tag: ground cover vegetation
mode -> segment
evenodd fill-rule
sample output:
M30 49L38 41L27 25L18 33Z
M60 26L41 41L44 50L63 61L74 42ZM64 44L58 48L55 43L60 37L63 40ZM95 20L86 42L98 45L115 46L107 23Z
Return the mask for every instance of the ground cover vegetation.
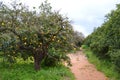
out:
M109 79L110 80L119 80L120 79L120 75L119 77L120 73L115 70L115 65L114 64L110 64L112 63L107 60L102 59L98 59L100 58L94 54L91 50L89 50L91 49L86 46L85 48L85 45L82 45L83 49L83 51L86 55L86 56L88 59L90 63L94 64L97 69L98 70L104 73Z

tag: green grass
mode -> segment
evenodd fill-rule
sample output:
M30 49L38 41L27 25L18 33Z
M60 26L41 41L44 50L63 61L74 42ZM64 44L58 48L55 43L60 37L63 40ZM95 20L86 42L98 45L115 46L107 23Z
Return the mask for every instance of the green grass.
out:
M91 50L87 48L86 49L85 47L84 52L88 58L88 59L91 63L95 65L98 70L103 72L106 76L110 78L110 80L120 80L120 73L119 73L116 71L115 70L114 65L110 62L106 60L101 60L97 57L95 56L97 55L93 54Z
M59 65L55 67L45 67L40 70L41 71L36 72L33 67L33 63L29 62L30 61L22 62L24 61L19 61L19 62L15 64L8 67L8 65L5 65L1 62L0 63L0 80L74 80L74 76L73 75L70 71L69 68L64 67L66 66ZM3 61L1 59L0 57L0 61Z

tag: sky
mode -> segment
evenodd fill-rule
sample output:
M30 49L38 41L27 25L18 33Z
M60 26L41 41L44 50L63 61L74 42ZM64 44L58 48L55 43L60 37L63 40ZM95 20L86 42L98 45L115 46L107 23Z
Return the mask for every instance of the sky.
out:
M61 14L66 16L69 17L69 20L72 20L72 25L74 30L77 31L81 32L86 36L87 36L92 33L95 27L97 27L101 26L104 21L105 17L106 14L110 13L110 11L115 9L116 8L116 4L119 4L120 2L120 0L48 0L49 3L50 1L52 8L53 6L53 10L59 10ZM40 5L42 1L45 1L43 0L20 0L24 3L31 7L35 6L36 7ZM12 0L10 0L3 0L1 1L8 2Z

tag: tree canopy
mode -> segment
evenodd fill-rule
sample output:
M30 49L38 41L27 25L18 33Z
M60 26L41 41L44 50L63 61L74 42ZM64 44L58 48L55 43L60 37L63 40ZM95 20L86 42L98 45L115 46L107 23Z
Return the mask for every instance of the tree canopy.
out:
M118 4L116 10L112 10L111 13L110 13L107 15L106 16L105 22L99 27L90 35L86 38L84 44L88 45L94 53L98 55L101 58L105 58L106 60L106 58L110 60L115 64L117 69L120 70L120 4Z
M6 60L10 62L10 63L14 63L19 56L25 60L29 58L30 57L32 57L34 61L34 65L36 70L40 70L40 66L44 59L44 64L49 65L53 65L57 62L61 61L62 60L68 60L69 63L69 59L66 55L66 52L73 49L75 44L71 44L75 42L73 42L73 34L74 32L71 24L68 18L60 14L59 11L52 11L52 7L49 5L51 4L46 1L39 6L39 10L36 11L36 9L34 6L32 11L27 8L26 6L21 3L15 3L17 2L12 3L12 6L10 7L6 5L1 2L0 7L0 50L2 52L0 55L4 57L4 60Z

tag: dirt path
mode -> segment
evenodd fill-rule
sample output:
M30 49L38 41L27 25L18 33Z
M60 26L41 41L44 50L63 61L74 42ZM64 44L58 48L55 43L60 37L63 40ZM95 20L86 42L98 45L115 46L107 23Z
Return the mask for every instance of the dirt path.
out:
M88 62L87 58L85 56L82 52L83 51L80 51L75 54L69 54L68 56L70 57L72 65L70 68L74 75L75 75L76 79L77 80L110 80L106 78L108 77L105 77L103 73L99 71L97 71L94 65Z

